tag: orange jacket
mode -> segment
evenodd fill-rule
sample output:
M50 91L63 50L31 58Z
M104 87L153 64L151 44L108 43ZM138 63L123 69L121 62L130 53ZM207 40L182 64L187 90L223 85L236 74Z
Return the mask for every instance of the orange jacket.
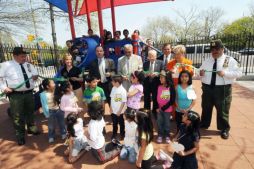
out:
M186 70L190 72L191 76L193 76L193 68L191 66L179 65L177 68L178 73L183 72L181 71ZM176 64L177 63L175 59L172 59L172 61L171 59L167 65L167 70L169 71L173 71L174 68ZM188 65L192 65L192 61L186 58L183 58L181 63ZM174 79L174 83L176 86L178 78L174 78L173 81Z

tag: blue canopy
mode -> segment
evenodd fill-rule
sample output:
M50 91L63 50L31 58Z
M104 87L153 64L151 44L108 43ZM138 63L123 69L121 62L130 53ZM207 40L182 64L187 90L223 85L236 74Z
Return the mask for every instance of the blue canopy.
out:
M67 0L44 0L47 2L53 5L62 10L66 12L68 12Z

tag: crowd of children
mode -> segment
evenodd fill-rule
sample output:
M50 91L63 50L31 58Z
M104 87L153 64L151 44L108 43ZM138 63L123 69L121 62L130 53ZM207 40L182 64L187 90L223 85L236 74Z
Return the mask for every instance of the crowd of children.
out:
M84 130L84 122L80 112L85 111L83 107L78 107L78 100L74 93L70 82L62 82L56 85L53 80L44 79L41 86L44 90L40 95L43 112L48 121L48 135L49 143L53 143L55 139L55 120L58 124L60 129L61 138L66 140L67 150L63 153L68 157L68 161L72 163L79 159L86 151L90 151L99 162L104 163L118 156L123 160L127 158L130 163L136 164L136 167L144 169L157 168L194 169L198 168L196 156L195 154L199 147L198 143L200 138L199 129L200 116L191 110L195 104L196 95L193 87L191 74L187 71L182 71L179 76L178 85L174 86L171 73L164 70L160 71L160 84L157 90L157 99L158 105L156 122L158 131L157 143L162 143L164 137L165 141L169 145L168 151L174 150L172 158L161 149L156 155L153 148L154 130L152 118L149 110L142 109L140 105L143 93L143 82L145 77L145 73L141 71L134 71L130 76L131 86L127 92L122 85L122 76L116 74L112 78L112 83L113 87L110 94L111 101L109 105L113 125L113 130L110 143L105 143L105 123L104 119L105 103L106 98L103 89L97 86L98 79L89 75L84 78L86 85L83 95L84 104L90 118L87 129L88 130ZM177 131L172 143L170 134L171 130L170 125L174 108L176 108L176 114L175 118L177 126ZM123 140L123 144L119 143L117 135L118 131L118 124L120 127L120 139Z
M75 162L86 151L90 150L97 160L103 163L108 161L114 158L120 154L120 159L127 159L131 163L136 163L137 167L146 169L150 168L186 168L184 165L193 168L197 168L197 162L195 153L198 149L198 143L200 136L198 129L199 121L199 115L191 110L195 103L196 96L192 84L191 74L187 71L183 71L179 76L179 83L175 89L170 72L161 71L160 76L160 80L161 84L158 88L157 100L159 105L157 120L158 133L157 142L161 144L164 135L167 143L171 143L170 138L170 121L174 103L176 103L176 113L177 133L175 140L184 146L185 150L177 151L173 154L173 159L162 150L155 156L152 141L154 136L152 119L149 110L140 109L140 104L143 91L142 81L144 78L144 72L136 71L130 76L132 84L128 92L122 87L122 77L117 75L112 78L113 87L110 95L111 99L110 109L113 125L112 142L105 144L105 140L103 130L105 126L104 115L104 104L105 96L103 90L97 86L97 79L93 77L86 77L86 81L88 85L84 93L84 100L88 107L88 114L90 118L86 134L84 134L83 122L82 117L79 117L78 113L84 110L77 105L78 101L72 90L72 85L68 82L63 83L56 87L62 92L60 97L56 95L56 89L54 81L47 79L43 80L42 85L44 90L40 95L44 115L48 120L48 131L49 143L54 142L55 136L55 119L59 126L62 139L68 138L68 146L64 154L68 156L69 163ZM123 141L123 146L117 141L118 123L120 126L120 134Z

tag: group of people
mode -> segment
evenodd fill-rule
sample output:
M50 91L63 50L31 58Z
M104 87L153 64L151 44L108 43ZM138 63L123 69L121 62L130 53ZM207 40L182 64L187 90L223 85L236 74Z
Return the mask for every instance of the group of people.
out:
M211 121L213 106L217 111L217 127L221 132L221 137L226 140L229 136L229 110L232 97L232 84L235 79L241 76L241 71L237 62L231 57L224 54L224 47L221 40L213 40L210 45L211 49L211 57L202 63L199 72L192 66L192 62L185 57L186 49L182 44L172 47L168 43L163 46L163 55L157 57L157 52L150 48L147 53L147 61L143 62L140 56L133 54L133 46L128 44L124 46L124 56L120 57L116 66L113 60L105 57L103 47L97 45L96 52L97 58L89 64L89 73L84 77L81 71L72 64L73 57L67 53L64 58L64 67L61 71L61 75L68 81L55 84L53 80L44 79L42 83L43 91L40 96L43 112L48 121L48 134L49 142L53 144L55 137L55 120L57 120L60 130L61 138L66 141L67 148L64 154L68 156L69 163L75 162L85 151L91 151L95 158L102 163L109 161L119 155L122 160L128 158L130 163L136 163L136 167L145 169L154 168L175 168L190 169L198 168L198 163L195 155L199 148L200 133L198 128L209 128ZM31 64L26 62L26 52L21 48L15 48L13 52L14 59L2 65L0 73L0 88L9 96L12 116L19 145L25 144L25 123L29 134L40 134L33 122L33 112L29 108L33 106L32 90L34 81L38 78L38 73ZM192 76L200 76L202 83L202 116L192 110L197 98L192 82ZM105 144L105 123L104 119L105 103L108 103L113 125L112 140L109 144ZM174 150L172 158L162 150L155 154L153 147L154 130L152 116L155 119L158 131L156 142L160 144L164 139L169 146L168 151ZM86 132L84 130L84 112L88 112L90 119ZM172 119L176 121L177 130L172 141L171 128ZM15 88L21 81L26 81L21 87ZM141 106L142 96L144 96L144 107ZM118 137L118 124L120 128L120 137ZM123 140L123 144L119 143L119 138Z

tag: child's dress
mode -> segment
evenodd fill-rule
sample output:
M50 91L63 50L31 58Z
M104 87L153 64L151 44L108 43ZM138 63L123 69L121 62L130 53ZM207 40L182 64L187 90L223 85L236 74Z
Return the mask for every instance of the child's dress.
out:
M78 117L76 125L75 123L73 127L74 128L75 134L76 137L73 137L73 146L72 153L71 151L72 156L77 156L81 150L86 149L88 145L87 139L85 135L84 136L83 121L80 117L79 119Z
M175 152L173 155L173 159L172 168L181 168L186 169L184 168L193 169L198 169L198 163L196 157L196 153L191 154L183 157L179 155ZM185 148L184 152L185 151L187 151L195 147L194 143L199 141L199 134L195 132L196 133L188 133L187 129L185 124L181 124L179 129L179 133L178 142L184 146Z

